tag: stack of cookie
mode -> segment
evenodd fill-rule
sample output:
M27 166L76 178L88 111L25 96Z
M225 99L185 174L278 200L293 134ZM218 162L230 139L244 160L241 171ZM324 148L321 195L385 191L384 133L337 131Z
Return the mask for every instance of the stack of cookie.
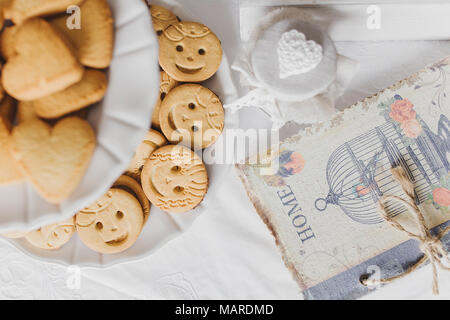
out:
M109 66L112 59L114 32L112 13L106 0L12 0L0 2L0 19L3 29L0 39L0 53L4 61L1 72L0 135L0 184L8 184L25 179L32 184L40 195L49 203L58 204L67 199L78 186L91 160L96 144L96 137L93 129L86 120L88 107L102 100L107 90L108 80L105 71ZM72 15L66 15L67 8L80 8ZM4 17L7 21L3 28Z
M151 130L149 134L152 138L147 137L139 149L127 173L140 181L143 189L150 202L165 212L182 213L195 208L203 200L208 188L208 176L206 168L201 159L194 151L201 150L214 144L220 136L224 128L224 110L221 102L217 95L200 83L212 77L218 70L222 60L222 49L220 41L212 31L201 23L182 21L168 9L151 4L150 9L154 28L159 38L160 51L159 58L161 73L160 95L155 107L152 118L152 127L156 130ZM146 152L138 152L144 148Z

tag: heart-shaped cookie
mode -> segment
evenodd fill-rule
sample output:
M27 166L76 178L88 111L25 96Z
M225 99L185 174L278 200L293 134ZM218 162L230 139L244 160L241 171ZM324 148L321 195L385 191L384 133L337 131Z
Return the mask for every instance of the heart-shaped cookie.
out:
M70 195L78 186L89 164L95 148L96 141L95 134L88 122L77 117L69 117L60 121L53 127L38 119L26 121L14 128L12 135L12 151L15 158L28 180L33 184L36 189L48 202L56 204L60 203Z
M112 188L101 198L89 207L79 212L76 216L76 227L80 238L83 243L91 249L97 252L105 254L113 254L125 251L135 243L141 233L144 223L144 214L140 203L131 193L117 188Z
M152 115L152 127L158 130L160 130L160 125L159 116L161 104L164 99L171 90L178 85L178 82L170 77L166 72L162 71L160 73L160 78L161 80L160 85L159 96L154 108Z
M80 8L82 16L80 29L68 29L67 24L68 16L63 16L50 19L49 22L71 42L81 63L86 66L100 69L107 68L110 64L113 55L114 39L114 29L112 13L106 0L85 0Z
M37 115L34 108L34 104L30 101L26 102L18 102L17 111L17 122L20 123L37 118Z
M3 31L0 36L0 52L3 58L6 60L15 55L15 53L14 44L16 31L19 29L19 26L14 25L14 26L5 27Z
M5 7L6 17L12 20L15 24L19 24L27 19L32 17L45 16L53 14L65 12L70 6L82 4L84 0L38 0L40 1L32 0L13 0Z
M9 12L9 7L10 7L13 0L0 0L0 9L2 12L3 19L10 19Z
M54 119L78 110L82 109L99 101L103 98L107 90L108 80L104 72L97 70L86 70L81 81L73 85L66 89L46 97L33 101L36 114L41 117L47 119Z
M294 29L287 32L283 33L278 45L278 53L280 74L280 78L284 79L290 76L306 73L314 69L322 61L323 55L323 47L312 40L307 41L305 35Z
M83 75L84 69L79 63L75 55L62 37L44 19L31 19L23 23L16 32L14 42L15 55L10 58L5 65L2 72L2 81L5 91L15 98L22 101L35 100L65 89L70 86L80 81Z
M145 163L153 152L160 148L168 143L165 137L159 132L151 129L146 135L141 143L136 150L134 156L127 169L125 174L130 176L139 181L142 169Z
M113 185L113 188L121 189L130 193L140 202L144 215L144 222L147 222L150 212L151 205L142 188L140 184L134 179L126 175L122 175L116 181Z

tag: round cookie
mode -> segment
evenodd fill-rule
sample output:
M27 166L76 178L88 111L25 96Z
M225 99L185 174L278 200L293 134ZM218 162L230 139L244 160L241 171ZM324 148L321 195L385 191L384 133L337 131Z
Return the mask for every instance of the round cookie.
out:
M179 21L176 15L174 14L169 10L163 7L155 5L150 5L150 10L152 18L152 22L154 30L155 30L158 36L162 35L163 31L168 27L173 24L178 22Z
M207 192L208 186L208 175L205 167L199 156L186 147L170 145L161 148L154 152L147 161L143 169L141 177L141 184L146 195L152 204L164 211L174 213L183 213L193 209L200 204Z
M166 28L159 40L160 50L159 61L162 68L166 72L174 79L181 82L200 82L208 79L216 73L221 63L223 53L220 41L214 33L207 27L202 24L194 22L179 22Z
M161 80L160 87L160 94L159 96L152 115L152 127L159 130L160 128L159 114L160 110L161 103L169 92L176 86L178 85L178 82L170 77L166 72L162 71L160 73Z
M210 90L198 84L184 84L173 89L165 98L161 105L160 116L161 129L168 140L173 143L180 143L195 149L203 149L215 143L222 133L224 126L224 110L222 104L217 96Z
M42 227L40 229L27 233L25 237L28 242L32 245L38 248L48 250L56 250L60 248L68 242L71 238L75 232L75 224L74 217L73 217L61 222Z
M144 216L144 222L147 222L150 212L150 203L142 189L141 185L137 181L130 177L125 175L123 175L114 183L113 187L116 188L121 189L130 193L136 197L140 203L143 210Z
M79 212L76 216L76 227L81 240L87 246L94 251L105 254L112 254L122 252L132 246L136 241L141 233L144 222L144 216L142 207L138 200L130 193L120 189L112 188L94 204L87 208Z
M141 171L146 161L152 153L159 148L167 144L166 138L160 133L154 130L150 130L137 149L133 158L126 172L126 174L138 180L140 179Z

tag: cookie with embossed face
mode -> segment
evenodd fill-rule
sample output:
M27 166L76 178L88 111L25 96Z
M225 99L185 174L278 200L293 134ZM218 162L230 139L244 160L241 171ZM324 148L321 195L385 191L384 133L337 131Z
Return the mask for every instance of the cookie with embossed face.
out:
M150 130L145 137L141 143L138 147L132 160L127 170L126 169L126 174L138 180L140 179L141 171L145 163L151 154L152 153L159 148L167 144L166 138L159 132L154 130Z
M27 232L15 231L13 232L9 232L1 234L2 237L10 239L19 239L25 237L27 234Z
M81 240L87 246L98 253L111 254L122 252L132 246L138 238L142 230L144 223L144 216L142 207L138 200L129 192L116 188L112 188L94 204L87 208L79 212L76 216L76 227Z
M56 250L60 248L68 242L71 238L75 232L75 228L74 217L73 217L61 222L42 227L39 229L26 234L25 238L29 243L38 248L48 250Z
M3 31L0 36L0 53L5 60L7 60L12 57L16 54L14 46L14 42L16 35L17 30L19 29L19 25L15 25L11 26L5 27Z
M169 10L163 7L155 5L151 5L150 10L152 18L153 27L157 34L160 36L166 28L175 23L179 22L179 21L176 15Z
M222 49L220 41L214 33L209 28L202 24L194 22L180 22L167 27L159 39L160 50L159 61L162 68L166 72L174 79L181 82L200 82L208 79L216 73L221 63L222 57Z
M175 88L166 96L161 105L160 116L161 129L168 140L173 143L180 143L195 149L203 149L215 143L222 133L224 126L224 110L222 104L217 96L210 90L198 84L185 84Z
M33 101L19 101L17 107L17 120L18 124L22 123L29 120L40 119L35 109L35 105ZM89 108L86 108L70 113L64 116L65 117L77 116L78 117L87 120L89 113ZM60 119L49 119L45 121L51 124L55 124Z
M208 175L205 167L199 156L186 147L170 145L161 148L154 152L147 161L143 169L141 177L141 184L146 195L152 204L164 211L174 213L183 213L195 208L201 203L207 192L208 186Z
M161 82L160 83L160 94L159 96L152 115L152 127L153 127L159 130L160 128L160 124L159 117L160 107L162 102L170 91L179 84L178 83L178 82L170 77L166 72L162 71L160 73Z

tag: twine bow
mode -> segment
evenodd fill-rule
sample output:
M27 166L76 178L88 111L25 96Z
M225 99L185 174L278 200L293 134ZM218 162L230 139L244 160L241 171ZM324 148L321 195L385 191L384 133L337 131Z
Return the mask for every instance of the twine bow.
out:
M420 248L424 255L417 263L413 265L405 272L399 275L390 278L382 279L365 279L361 281L365 286L372 285L385 284L406 276L410 274L427 261L430 261L433 273L433 294L438 295L439 291L437 267L439 267L443 270L450 271L450 260L446 251L441 241L442 237L446 235L450 230L450 226L445 229L436 236L432 236L429 230L426 226L424 217L415 201L414 186L402 166L397 167L391 168L391 172L394 178L398 181L407 197L406 199L393 195L385 195L380 198L378 203L380 212L384 219L388 222L395 228L405 233L411 238L416 239L420 244ZM405 228L398 222L388 215L387 205L388 201L397 202L405 206L413 217L419 230L417 234L410 231Z

